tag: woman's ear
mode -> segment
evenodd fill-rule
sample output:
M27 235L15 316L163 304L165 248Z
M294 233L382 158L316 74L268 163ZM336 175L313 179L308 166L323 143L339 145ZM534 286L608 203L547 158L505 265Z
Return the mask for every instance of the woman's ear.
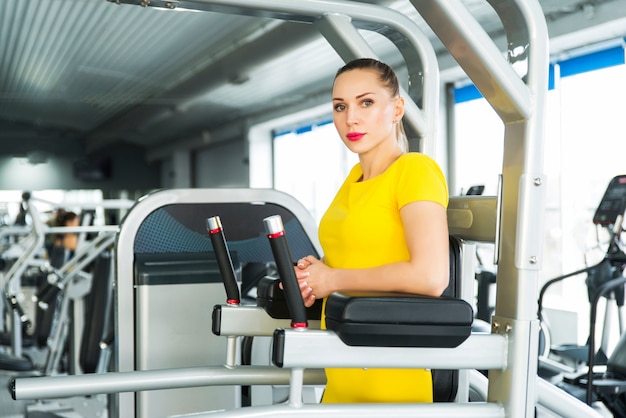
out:
M394 120L395 122L399 122L402 118L404 114L404 108L405 102L404 98L400 97L399 97L395 100L394 113Z

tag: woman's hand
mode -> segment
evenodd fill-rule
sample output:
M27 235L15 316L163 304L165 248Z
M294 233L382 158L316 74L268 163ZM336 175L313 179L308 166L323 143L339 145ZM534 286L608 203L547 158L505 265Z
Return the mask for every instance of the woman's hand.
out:
M328 284L328 276L332 269L316 258L312 256L308 256L299 260L294 268L295 274L298 282L305 307L309 307L313 305L316 299L326 297L333 291ZM283 289L282 281L278 286Z
M305 307L310 307L315 303L316 297L311 286L310 287L307 280L310 276L310 272L306 270L312 263L307 259L315 257L309 256L299 260L294 268L296 276L300 289L302 297Z
M298 260L295 268L298 281L305 306L309 307L314 304L316 299L323 298L329 295L333 291L330 285L332 283L330 279L331 268L327 266L324 262L312 256L308 256Z

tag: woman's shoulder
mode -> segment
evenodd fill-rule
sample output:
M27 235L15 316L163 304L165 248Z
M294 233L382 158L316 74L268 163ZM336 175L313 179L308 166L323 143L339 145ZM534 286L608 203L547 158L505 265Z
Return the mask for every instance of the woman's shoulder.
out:
M396 176L396 184L399 192L403 197L403 203L419 200L428 200L436 202L446 207L448 202L448 196L447 183L443 172L435 160L431 157L425 154L414 152L404 154L400 159L398 170Z
M441 171L441 169L437 162L431 157L425 154L417 152L407 152L400 157L397 161L398 165L402 170L407 168L412 169L430 170Z

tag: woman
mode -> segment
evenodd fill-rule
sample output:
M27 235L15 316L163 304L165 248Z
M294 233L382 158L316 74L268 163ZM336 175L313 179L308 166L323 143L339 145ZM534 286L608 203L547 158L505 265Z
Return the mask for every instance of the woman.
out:
M404 100L400 97L397 77L389 66L374 59L358 59L347 64L337 72L332 91L334 125L347 148L358 154L359 163L354 166L320 222L319 235L324 254L323 261L311 256L298 260L296 271L305 305L311 306L317 298L325 298L335 291L390 291L439 296L448 285L449 276L447 216L448 191L444 176L438 165L426 155L407 152L407 142L401 120L404 112ZM327 369L327 384L322 403L405 402L432 402L432 378L429 370L403 369Z
M72 258L76 250L78 242L78 234L74 233L61 233L55 235L53 247L49 250L49 254L52 265L58 268L62 266L67 261ZM54 222L54 226L63 227L75 227L80 225L80 216L74 212L61 209L57 213Z

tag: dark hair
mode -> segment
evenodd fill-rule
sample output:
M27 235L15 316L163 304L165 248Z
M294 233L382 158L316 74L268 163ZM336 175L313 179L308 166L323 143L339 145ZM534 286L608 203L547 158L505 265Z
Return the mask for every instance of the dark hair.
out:
M395 73L391 67L384 63L375 59L369 58L361 58L350 61L338 70L335 76L335 80L340 74L353 70L360 69L368 69L376 71L379 75L379 80L389 91L392 97L399 97L399 92L400 92L398 79Z
M396 98L400 97L400 91L399 82L396 74L390 66L378 60L370 58L358 58L347 63L336 72L335 79L342 74L354 70L373 70L378 74L379 80L388 90L392 97ZM401 120L399 120L396 132L396 139L403 149L404 151L408 151L408 139Z
M55 224L58 226L66 226L67 222L71 221L77 218L78 216L75 212L71 211L66 211L62 209L59 209L56 217Z

